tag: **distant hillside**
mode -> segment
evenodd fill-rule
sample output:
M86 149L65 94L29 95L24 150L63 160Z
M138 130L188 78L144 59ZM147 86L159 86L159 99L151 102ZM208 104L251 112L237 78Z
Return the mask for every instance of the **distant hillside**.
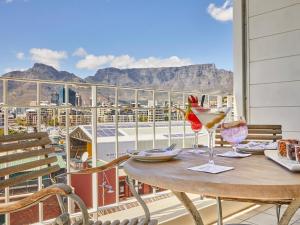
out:
M29 79L52 80L79 82L86 82L74 74L64 71L58 71L54 68L50 66L38 63L36 63L33 67L25 71L12 71L1 76L6 77ZM8 101L13 104L18 104L22 103L26 99L28 104L28 101L32 101L36 100L36 85L32 83L16 82L9 82L8 87L10 95ZM41 100L49 100L52 92L59 90L62 86L47 85L43 84L41 88Z
M152 68L132 69L121 69L113 68L99 69L94 76L87 77L85 80L89 82L93 82L124 86L142 87L177 90L181 90L202 91L208 93L217 93L215 94L226 93L231 94L233 89L233 72L221 69L217 69L214 64L204 64L200 65L194 65L179 67Z
M130 69L121 69L113 68L99 69L94 76L90 76L84 79L83 79L72 73L64 71L59 71L52 67L44 64L36 63L33 67L25 71L15 71L4 74L3 77L7 77L28 79L54 80L58 81L79 82L86 83L86 82L125 86L140 87L173 90L181 90L203 92L211 94L232 94L233 86L233 72L221 69L217 69L214 64L208 64L194 65L179 67L152 68ZM29 101L35 100L36 92L36 87L33 83L9 82L9 89L10 93L9 102L17 104L22 103L25 99ZM53 85L43 85L41 90L42 100L50 100L51 93L59 90L63 86ZM80 89L80 93L82 96L84 102L88 103L90 96L90 89ZM111 97L109 93L102 93L107 97L99 96L101 98Z

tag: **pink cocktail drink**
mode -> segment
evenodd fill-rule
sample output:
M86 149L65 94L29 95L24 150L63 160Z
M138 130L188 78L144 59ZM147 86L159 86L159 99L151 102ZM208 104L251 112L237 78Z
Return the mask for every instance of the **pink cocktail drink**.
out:
M240 143L246 139L248 135L248 128L246 122L242 120L238 121L235 121L231 123L224 123L222 126L221 135L225 141L226 141L232 144L233 146L233 150L236 151L236 145Z

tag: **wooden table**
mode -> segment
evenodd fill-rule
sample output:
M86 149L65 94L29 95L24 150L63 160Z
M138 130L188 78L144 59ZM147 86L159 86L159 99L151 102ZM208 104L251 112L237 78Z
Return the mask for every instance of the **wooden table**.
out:
M176 159L168 162L152 163L141 162L131 159L126 162L124 166L124 170L129 177L144 183L166 189L170 189L179 199L191 213L196 225L203 225L201 217L193 204L188 198L185 193L193 193L202 195L242 200L249 200L270 202L283 201L290 201L291 203L280 220L279 225L287 225L294 214L300 206L300 174L290 172L262 155L254 155L250 157L239 159L233 158L215 157L215 163L219 165L232 166L236 169L218 174L210 174L188 170L187 168L207 163L208 159L208 155L197 155L183 151Z

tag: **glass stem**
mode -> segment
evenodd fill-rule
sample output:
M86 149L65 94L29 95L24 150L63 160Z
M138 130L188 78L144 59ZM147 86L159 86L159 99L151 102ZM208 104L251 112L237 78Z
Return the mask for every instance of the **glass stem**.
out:
M194 144L194 148L198 148L198 132L195 132L195 137Z
M208 164L213 165L214 165L214 153L213 140L214 142L213 136L214 132L212 131L210 131L208 132L209 136L209 147L208 145L209 149L209 160Z
M237 150L237 144L233 144L232 148L233 152L235 152L236 154Z

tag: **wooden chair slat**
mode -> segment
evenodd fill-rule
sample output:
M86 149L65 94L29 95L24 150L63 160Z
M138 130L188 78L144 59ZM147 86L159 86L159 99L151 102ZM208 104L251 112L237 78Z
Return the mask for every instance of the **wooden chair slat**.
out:
M1 169L0 170L0 177L16 173L24 171L38 167L46 165L53 163L57 161L57 157L55 156L52 157L38 160L35 160L31 162L23 163L19 165L12 166Z
M55 165L46 168L24 174L14 177L4 180L0 181L0 189L18 184L19 184L28 180L36 178L42 176L52 174L50 173L56 172L61 169L60 168L59 165Z
M106 221L101 225L111 225L111 222L110 221Z
M248 135L246 139L249 140L277 140L282 139L282 136L280 135L273 136L269 135ZM220 139L222 138L221 135L217 134L216 137L216 139Z
M148 221L147 223L145 218L141 218L143 219L140 219L137 225L147 225L148 223Z
M248 125L248 131L249 135L247 136L246 140L242 142L244 144L249 142L250 141L276 141L280 139L282 139L282 132L281 125L255 125L252 124ZM215 142L216 146L222 146L227 145L225 146L230 146L229 142L224 141L221 135L220 134L221 130L219 127L216 131Z
M281 129L281 125L277 125L261 124L248 124L248 128L251 129Z
M126 219L124 220L119 224L122 225L128 225L129 223L129 221L130 220Z
M120 224L120 220L115 220L110 224L113 225L119 225Z
M221 146L225 145L229 146L233 145L225 141L220 140L216 140L215 143L216 147L217 146L223 145ZM246 144L250 142L248 141L244 141L239 144Z
M16 153L3 156L0 157L0 163L6 163L18 160L22 160L23 159L33 157L44 155L46 155L54 152L56 150L53 148L45 148L47 149L34 150L26 152Z
M48 137L48 136L47 132L40 132L36 133L24 133L9 135L5 135L0 137L0 143L16 141L21 140L36 139L40 139L44 137Z
M248 132L250 134L270 134L268 135L274 134L272 135L277 134L282 134L282 130L280 129L249 129Z
M249 129L248 132L250 134L265 134L267 135L282 134L282 130L280 129ZM220 133L221 129L219 127L216 131L216 133Z
M138 223L138 218L135 218L131 219L128 225L137 225Z
M20 149L30 148L35 147L42 146L46 145L51 144L51 140L47 137L44 137L38 140L30 141L19 143L15 143L0 145L0 152L5 152Z

